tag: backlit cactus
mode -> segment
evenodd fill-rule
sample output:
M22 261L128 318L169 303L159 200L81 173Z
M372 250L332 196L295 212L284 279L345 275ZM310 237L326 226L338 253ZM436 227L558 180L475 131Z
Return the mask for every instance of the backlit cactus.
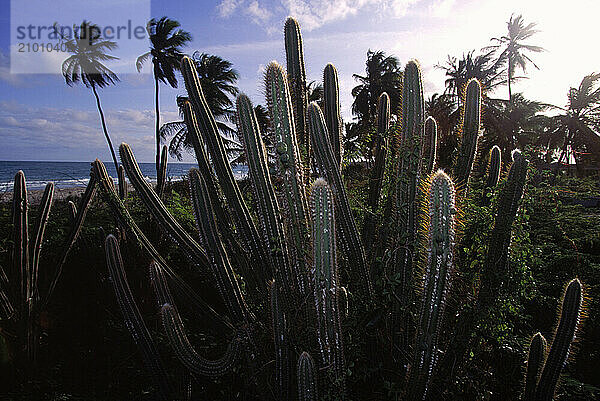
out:
M495 187L498 183L500 175L501 167L501 152L498 146L494 145L491 150L489 160L488 166L487 181L486 185L491 188Z
M464 109L461 126L461 142L457 160L455 166L454 172L457 188L462 191L467 189L468 184L476 154L478 137L480 128L481 108L481 85L477 79L473 78L467 83L463 99L463 105Z
M339 164L341 164L342 154L341 140L342 134L342 121L340 113L339 92L338 75L337 70L333 64L329 63L325 67L323 75L323 101L326 124L329 135L329 141L331 145L334 156Z
M545 339L539 331L533 337L530 344L528 357L524 392L523 397L523 401L535 401L535 393L540 373L543 367L547 344Z
M316 379L316 371L314 361L308 352L303 352L298 359L297 373L298 381L298 401L318 401L318 395Z
M310 199L311 204L313 254L313 285L317 315L318 341L323 365L331 369L340 378L344 371L344 359L339 304L339 293L340 289L338 272L336 242L335 211L332 192L329 185L322 179L317 179L312 186Z
M410 368L408 386L408 400L424 400L427 394L432 375L436 367L438 356L438 340L440 335L446 301L450 286L454 267L455 223L455 195L454 184L444 172L440 170L431 177L426 195L427 199L427 259L422 278L423 282L420 312L415 341L413 360Z

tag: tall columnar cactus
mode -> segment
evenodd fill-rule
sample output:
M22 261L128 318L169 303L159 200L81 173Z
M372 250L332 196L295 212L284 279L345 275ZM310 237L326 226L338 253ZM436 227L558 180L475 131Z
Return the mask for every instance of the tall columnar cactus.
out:
M272 326L275 349L275 376L277 396L277 400L289 400L291 396L290 385L291 366L290 353L290 348L287 318L285 312L284 307L281 303L281 296L279 287L274 280L270 287L270 299Z
M312 186L311 193L313 260L313 285L317 315L318 339L323 365L330 368L335 373L336 377L341 378L344 371L344 358L342 340L342 336L339 307L339 293L340 289L338 273L335 226L336 216L333 199L334 196L328 184L322 179L317 179Z
M524 391L522 401L535 401L535 393L540 373L543 367L547 344L545 339L539 331L533 337L530 344L528 357Z
M323 101L326 124L329 135L329 139L334 156L339 164L341 164L342 156L341 138L342 136L342 121L340 113L339 92L338 75L337 70L333 64L329 63L325 67L323 75Z
M318 393L316 379L315 365L313 359L308 352L303 352L298 359L297 373L298 381L298 401L318 401Z
M388 93L384 92L378 97L377 110L377 124L376 122L377 136L375 142L374 163L369 178L369 186L368 205L370 209L365 218L363 233L363 243L367 252L370 253L371 245L373 243L376 221L376 215L379 204L384 175L387 150L387 143L386 138L390 123L391 112L390 111L390 99Z
M278 173L282 180L283 186L283 211L285 222L288 228L287 232L291 247L290 252L295 271L301 273L306 271L306 251L308 244L308 229L306 211L306 198L304 186L304 180L297 139L297 128L294 123L292 103L285 73L282 67L275 62L271 62L267 67L265 75L265 89L268 108L272 123L276 152ZM305 283L299 280L298 284L300 294L304 295L306 292Z
M501 152L498 146L494 145L491 150L490 153L488 168L487 187L493 188L498 184L501 168Z
M313 101L309 106L308 113L309 130L311 135L311 140L314 150L316 165L319 171L326 179L332 192L336 210L337 220L340 237L345 253L348 257L349 265L358 269L369 295L373 293L369 269L367 265L363 246L360 240L355 221L351 211L344 184L342 180L339 164L335 160L328 139L328 134L321 108Z
M433 117L429 116L425 121L424 136L422 152L421 171L422 176L425 177L429 176L433 171L436 162L437 148L437 123Z
M567 286L564 292L558 325L556 332L542 371L536 391L536 401L552 401L559 377L568 357L571 345L575 337L578 326L582 317L582 283L577 279L573 279Z
M168 149L166 145L163 145L160 157L160 163L158 167L157 174L157 178L156 191L159 197L162 198L166 184L167 176Z
M268 278L272 276L273 266L265 265L264 261L269 259L261 245L261 240L247 207L243 200L241 192L234 178L233 173L225 154L225 149L214 118L202 91L198 75L193 62L189 57L182 57L181 68L189 98L199 129L210 155L212 165L231 212L233 215L236 228L239 232L244 244L249 251L259 276L260 288L264 289Z
M473 78L467 83L463 99L463 115L461 127L461 142L457 160L455 165L454 174L457 186L462 191L467 189L469 179L475 158L480 127L481 109L481 85L477 79Z
M146 366L158 388L161 398L166 400L170 399L171 390L167 380L167 375L165 370L156 345L152 338L135 301L127 279L117 239L112 234L106 238L105 245L106 260L116 297L127 327L140 350Z
M290 17L285 21L284 34L286 57L287 75L290 81L291 98L293 102L294 118L295 121L297 141L300 147L301 154L304 158L303 163L306 169L310 168L311 152L311 146L306 121L306 115L308 103L306 77L302 38L300 27L296 19Z
M425 400L428 391L432 375L436 367L438 356L438 339L440 335L447 295L449 291L453 270L453 257L455 241L455 193L453 181L441 169L431 177L426 195L427 199L427 257L427 263L423 272L423 283L420 313L415 342L413 360L410 366L408 400Z

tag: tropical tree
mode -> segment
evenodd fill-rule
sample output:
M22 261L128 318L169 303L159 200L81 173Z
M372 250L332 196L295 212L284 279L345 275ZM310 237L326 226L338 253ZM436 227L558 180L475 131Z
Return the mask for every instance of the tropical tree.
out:
M525 24L522 15L514 16L512 14L507 24L508 31L507 35L491 39L495 44L485 48L490 49L496 52L501 51L496 60L501 63L507 61L507 80L508 86L509 102L512 102L512 94L511 85L517 68L520 68L525 74L527 65L531 63L536 69L540 69L527 54L527 52L533 52L537 53L545 50L543 47L522 43L539 31L535 28L537 24L533 23Z
M201 86L210 109L217 122L217 126L223 138L228 151L240 154L241 146L236 139L236 132L231 123L235 117L235 107L233 99L240 91L235 85L239 77L238 72L232 67L232 63L215 55L210 55L203 53L195 52L192 56L199 78ZM164 124L159 131L161 139L171 138L169 148L169 153L180 160L182 156L182 150L191 148L191 142L187 135L187 127L183 121L175 121ZM259 122L266 131L266 122L267 111L261 106L257 106L256 111ZM181 100L186 98L178 98Z
M352 95L354 99L352 106L352 112L358 119L360 123L370 124L375 119L377 101L382 92L386 92L390 96L391 106L391 110L398 110L401 93L401 81L402 75L398 58L392 55L388 56L382 51L375 51L368 50L364 76L353 74L354 79L360 83L352 89Z
M80 82L92 90L100 116L103 132L109 147L116 171L118 171L118 164L115 152L106 125L105 119L97 89L106 87L119 81L118 76L102 63L119 58L107 53L118 48L116 42L100 39L100 27L84 20L79 27L73 27L73 33L72 37L63 36L60 28L55 23L54 30L60 37L67 51L72 54L62 62L62 73L68 86L72 86Z
M180 23L167 17L163 17L158 20L152 18L147 25L147 30L151 44L150 51L139 56L136 61L136 66L139 73L143 65L148 59L152 58L153 68L153 73L155 84L155 117L156 123L155 127L156 145L156 167L158 175L160 160L160 119L159 96L159 81L169 85L175 89L177 86L177 79L175 73L179 69L181 58L183 57L182 48L185 45L192 39L189 33L179 28Z

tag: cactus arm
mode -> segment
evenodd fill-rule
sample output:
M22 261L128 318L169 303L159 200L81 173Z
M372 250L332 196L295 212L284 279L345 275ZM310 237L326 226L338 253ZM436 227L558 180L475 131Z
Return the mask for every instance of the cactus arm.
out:
M273 334L275 349L275 377L277 396L277 400L289 400L291 395L290 392L290 377L291 373L290 358L290 349L288 329L288 325L279 289L281 286L277 285L275 281L272 281L270 287L270 302Z
M535 401L535 396L539 375L543 367L546 348L546 339L538 332L533 337L530 344L527 362L527 367L524 392L523 397L523 401Z
M313 286L317 316L317 332L323 364L331 369L335 374L340 379L344 371L344 360L341 325L339 310L339 284L337 258L336 241L334 197L329 185L322 179L318 179L313 183L311 192L312 224L313 258Z
M481 110L481 85L477 79L473 78L467 83L464 98L464 106L463 119L461 127L461 142L457 161L455 166L454 175L456 180L457 188L462 191L466 192L477 149L477 142L479 134Z
M125 170L121 164L119 164L118 170L117 175L118 173L118 183L119 197L123 200L127 197L128 191L128 187L125 174Z
M166 400L169 399L171 392L167 379L167 374L164 368L157 348L141 315L130 288L126 275L117 239L110 234L106 239L105 244L106 260L115 294L124 319L127 327L140 350L146 366L152 376L154 381L158 386L161 397Z
M228 311L237 323L248 321L251 317L242 294L235 274L231 266L226 252L220 239L208 192L206 186L197 170L191 170L189 175L190 181L192 205L200 234L208 253L212 273L216 283L216 286L226 304Z
M169 266L136 224L120 199L115 192L112 180L108 174L104 165L101 161L97 160L92 163L92 169L90 182L96 182L101 194L108 205L119 225L127 230L130 238L139 248L144 249L176 285L178 289L192 301L204 315L219 323L221 328L228 330L234 330L233 325L214 310L211 306L198 296L196 292Z
M40 255L42 246L43 237L48 220L52 204L54 189L54 183L48 183L45 188L40 205L40 211L34 230L35 236L32 251L32 261L31 265L32 273L31 277L32 281L30 290L29 297L36 300L39 299L38 286L38 276Z
M301 295L306 295L307 291L303 272L307 272L306 263L306 251L309 242L308 235L308 228L306 214L306 197L304 189L303 176L295 125L293 119L294 114L285 72L282 67L275 62L268 64L265 76L265 84L268 109L271 117L276 146L278 170L282 178L284 199L283 210L285 221L288 227L287 234L291 241L290 257L298 278L297 286Z
M206 253L197 243L181 226L173 217L169 212L157 194L145 180L130 148L128 144L122 143L119 148L119 153L124 167L131 182L148 210L158 222L159 224L169 235L188 255L195 265L202 267L209 267L210 264Z
M325 66L323 77L323 103L327 129L330 136L329 141L331 145L334 156L341 167L342 153L341 143L342 121L340 113L339 92L338 75L337 70L334 65L329 63Z
M491 188L495 187L498 183L500 174L501 166L501 152L498 146L494 145L491 150L489 163L488 166L488 172L487 187Z
M298 401L318 401L318 396L314 361L308 352L303 352L298 359L297 373L298 381Z
M157 173L157 177L156 192L159 198L163 198L164 190L166 185L167 175L168 151L167 145L163 145L160 157L160 161L159 168Z
M222 139L217 128L216 122L209 108L201 88L198 75L192 60L188 57L183 57L181 63L181 69L191 104L197 120L200 131L207 146L211 159L213 167L225 197L234 217L234 221L239 232L255 263L263 268L271 266L265 266L264 262L267 258L266 252L261 245L260 237L246 205L243 200L241 192L234 178L230 164L226 160ZM262 276L267 276L271 272L261 272Z
M437 123L435 119L430 116L425 121L424 136L422 154L423 154L422 159L421 173L423 177L427 177L432 173L435 166L437 150Z
M341 241L348 256L350 266L355 266L359 271L370 296L373 292L370 275L366 262L364 249L359 237L354 218L352 214L341 175L339 167L334 158L332 152L328 139L323 115L318 105L314 101L309 105L308 112L309 130L311 134L311 140L313 144L315 155L315 159L320 173L325 176L332 192L335 205L339 232Z
M581 282L577 279L573 279L567 286L563 296L559 323L551 346L541 374L537 388L536 397L536 401L551 401L554 397L555 391L560 374L565 364L581 318L582 304L582 287Z
M454 185L449 177L440 170L432 176L427 193L427 236L428 240L427 253L427 263L423 273L423 284L421 306L415 342L413 362L410 368L409 389L409 400L425 400L429 388L432 374L436 367L438 358L438 343L447 296L450 287L453 268L453 258L455 238L455 196Z
M295 122L297 142L300 147L301 155L304 156L303 164L306 169L310 169L311 151L311 147L306 120L308 100L306 89L306 77L302 38L300 27L296 19L290 17L285 21L284 32L286 59L287 75L290 81L291 98L293 102L293 114Z
M14 180L13 201L13 230L14 252L13 260L14 266L14 270L13 277L19 277L19 285L15 292L14 299L18 299L22 303L17 307L21 314L26 310L30 281L29 241L28 228L28 206L26 182L24 173L20 170L16 175Z
M188 340L183 323L176 309L172 306L168 304L164 304L161 309L161 319L172 349L181 363L194 374L203 376L216 377L224 375L231 369L238 359L241 352L241 341L239 337L235 337L228 346L227 350L221 358L216 360L210 360L203 357L198 354Z

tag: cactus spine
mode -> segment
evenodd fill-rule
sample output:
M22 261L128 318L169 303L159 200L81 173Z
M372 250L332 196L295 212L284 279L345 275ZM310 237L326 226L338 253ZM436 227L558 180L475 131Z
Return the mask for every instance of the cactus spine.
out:
M457 187L462 191L467 189L468 183L476 153L480 126L481 104L481 85L477 79L473 78L467 83L464 95L463 104L464 109L461 130L461 143L454 171Z
M308 352L303 352L298 359L297 373L298 379L298 401L318 401L318 396L315 371L315 365L313 359Z
M436 367L438 356L438 350L437 346L441 328L447 295L449 291L453 269L453 258L455 238L455 196L454 185L449 177L441 169L432 176L427 193L427 262L423 274L423 282L421 308L415 341L413 362L410 368L408 400L425 400L432 374Z
M335 159L341 166L342 154L341 142L342 130L342 121L340 113L339 92L338 75L337 70L333 64L329 63L325 67L323 75L323 101L327 130L329 134L329 139Z
M540 373L543 367L547 344L545 339L539 331L533 337L530 344L527 362L527 367L524 392L523 401L535 401L535 393Z
M424 136L423 146L422 155L423 153L422 160L421 173L423 177L429 176L433 171L436 162L437 146L437 123L433 117L429 116L425 121Z
M340 238L349 261L349 265L358 268L370 296L373 292L370 275L367 265L363 246L360 240L354 218L351 211L344 184L342 180L339 165L335 160L328 140L328 136L323 115L320 107L313 101L309 106L308 113L309 129L314 150L316 163L318 170L326 179L333 194L339 226Z
M488 167L488 172L487 187L494 188L498 183L500 174L501 166L501 152L498 146L494 145L491 150L489 162Z
M281 303L280 292L275 281L272 281L270 288L270 300L271 312L273 335L275 347L275 375L277 391L277 399L285 401L290 399L290 376L291 372L290 359L290 347L288 335L288 325L283 305Z
M559 321L550 350L540 377L536 392L536 401L552 401L560 374L567 360L570 348L575 336L578 325L580 323L582 308L582 287L581 283L578 279L574 279L568 283L563 296Z
M339 311L339 289L336 242L335 217L333 194L328 184L322 179L317 179L313 184L311 191L312 225L313 257L313 284L317 317L318 339L323 365L331 368L338 379L344 373L344 361L341 325Z
M293 114L295 122L297 141L304 158L304 166L307 170L310 166L311 152L311 146L306 122L307 104L308 100L306 90L306 77L302 38L300 27L296 19L290 17L285 21L284 34L286 57L287 75L290 81L291 98L293 102L294 113Z

